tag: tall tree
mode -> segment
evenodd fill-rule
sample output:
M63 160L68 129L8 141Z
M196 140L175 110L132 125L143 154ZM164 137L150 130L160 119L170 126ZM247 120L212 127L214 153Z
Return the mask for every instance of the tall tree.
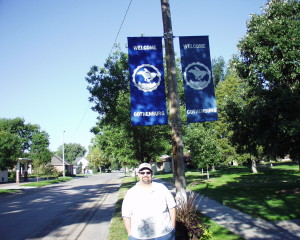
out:
M228 99L235 99L241 97L234 92L238 89L237 76L233 73L231 64L229 64L229 67L225 66L225 60L220 56L217 60L213 60L212 68L213 67L214 78L217 78L215 89L216 98L218 109L218 116L219 120L212 123L212 125L215 131L217 144L220 148L221 152L221 158L220 162L224 164L229 164L237 160L237 156L236 149L231 142L232 130L230 130L228 122L226 118L226 111L225 107Z
M40 170L42 169L51 161L52 153L48 148L49 144L49 138L48 134L44 131L35 131L31 138L31 142L32 142L30 150L29 156L32 161L35 172L36 175L37 173L37 182L38 180L38 175L40 174ZM38 126L37 125L33 125L30 127L34 128L38 128Z
M265 6L261 15L253 15L247 25L247 34L238 44L240 56L235 65L240 78L249 86L246 93L247 101L245 107L237 109L242 117L236 121L247 120L243 131L252 139L253 147L262 145L265 153L272 157L279 156L286 154L291 154L292 158L299 160L300 154L300 87L299 83L300 77L300 40L299 36L300 22L300 2L297 0L271 0Z
M187 128L187 133L185 138L185 142L186 146L190 151L190 155L193 163L199 168L211 168L215 169L216 166L220 163L221 159L221 150L219 146L218 147L217 137L211 123L197 123L189 125Z
M4 119L0 119L1 145L1 158L10 159L12 160L7 162L6 168L8 168L15 164L16 158L21 157L30 157L34 158L39 155L38 159L42 159L43 164L51 160L51 155L49 149L49 136L46 132L41 130L40 126L36 124L25 124L25 120L20 118L10 119Z
M225 66L225 62L224 58L220 56L219 58L215 59L212 60L212 68L214 84L215 87L221 82L224 80L226 74L225 70L226 70Z
M6 170L11 168L15 165L15 161L21 152L20 151L20 146L21 144L19 139L18 136L7 131L0 130L0 170Z
M80 144L74 143L66 143L68 144L64 144L64 156L66 161L70 163L75 163L76 158L79 157L83 157L85 154L87 150L82 146ZM58 147L56 154L61 157L62 157L62 145Z
M29 152L30 144L30 137L29 139L30 134L28 130L28 128L25 123L25 120L21 118L17 118L11 119L2 118L1 120L0 118L0 130L8 132L12 134L13 134L19 138L20 144L18 147L19 147L18 152L20 154L19 157L25 153L25 152Z
M126 54L118 50L110 57L109 57L103 67L92 66L90 70L87 74L86 80L89 84L87 88L91 95L89 100L95 104L92 109L100 114L100 124L110 123L114 122L114 117L117 113L116 106L116 102L118 98L121 91L129 93L129 82L128 59Z
M101 170L109 166L110 166L109 160L103 153L97 145L96 146L92 146L89 150L89 152L87 156L87 158L89 161L89 166L93 168L94 169L100 170L101 173L103 171Z
M240 163L249 162L253 173L257 173L256 161L262 160L258 158L261 155L259 149L261 149L256 140L256 122L249 118L249 111L251 112L254 110L246 108L251 101L247 96L247 94L249 87L247 83L239 78L233 66L235 59L231 63L225 81L220 84L216 92L218 97L222 100L219 105L221 122L225 122L227 126L220 130L228 129L224 132L234 146L235 150L238 155L235 155L235 159Z
M226 105L228 101L241 101L239 91L241 90L239 81L230 64L230 68L228 71L224 64L220 72L227 73L222 80L218 84L215 89L218 111L219 120L214 122L203 124L195 124L195 127L191 124L187 126L186 134L184 134L185 138L186 148L191 151L192 162L194 160L195 165L199 167L214 166L231 164L234 160L234 162L242 163L243 158L237 153L236 148L232 142L231 139L233 131L230 127L230 125L227 119ZM205 154L201 152L203 147L199 144L204 144L209 145L209 143L217 149L217 152L212 151L211 156L218 157L211 161L210 158L206 158ZM204 147L207 154L211 149ZM209 160L206 165L205 159ZM205 140L205 137L211 138Z

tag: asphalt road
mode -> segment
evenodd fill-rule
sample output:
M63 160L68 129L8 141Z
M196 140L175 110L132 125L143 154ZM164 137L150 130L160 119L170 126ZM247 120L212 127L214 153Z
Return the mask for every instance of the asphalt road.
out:
M107 173L84 178L78 178L65 183L56 184L37 189L31 189L21 193L0 196L0 240L22 240L26 239L35 240L39 239L48 240L56 239L79 240L97 239L98 240L106 240L110 222L113 212L121 180L123 174L117 173Z

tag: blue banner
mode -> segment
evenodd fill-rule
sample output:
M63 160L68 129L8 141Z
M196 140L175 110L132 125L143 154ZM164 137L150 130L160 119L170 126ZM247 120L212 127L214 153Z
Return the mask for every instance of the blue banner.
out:
M129 68L130 74L131 111L131 121L133 126L144 125L164 125L168 123L166 104L166 98L164 76L162 44L162 37L128 37Z
M186 107L187 121L190 123L197 122L214 121L218 120L217 108L214 91L214 87L212 75L210 53L208 36L195 36L191 37L179 37L182 70L186 103Z

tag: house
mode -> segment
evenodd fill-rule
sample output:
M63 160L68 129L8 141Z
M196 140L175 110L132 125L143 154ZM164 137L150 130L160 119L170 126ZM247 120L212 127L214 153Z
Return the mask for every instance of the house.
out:
M89 161L84 157L77 157L75 161L75 165L73 170L73 174L78 174L82 173L83 174L87 174L91 173L91 169L90 171L88 165L89 165Z
M31 167L32 167L30 163L31 161L31 159L25 158L19 158L17 159L16 160L16 164L14 168L14 169L16 172L16 179L15 179L17 183L21 182L21 177L24 177L24 181L27 182L28 180L28 173L31 173ZM0 183L7 182L8 182L8 170L1 170L0 168ZM9 171L11 171L10 169Z
M54 155L51 159L51 165L55 167L59 172L63 172L63 159L56 155ZM73 165L68 162L65 160L64 162L66 174L73 174Z
M166 173L173 172L173 164L172 157L168 155L162 155L160 158L161 161L157 162L156 161L156 166L158 171L164 171ZM192 167L192 163L189 154L184 154L183 159L184 163L184 167L186 168L190 168Z
M25 158L19 158L15 161L17 161L16 168L16 181L18 184L21 180L21 176L24 176L24 181L27 182L28 180L28 163L31 162L31 159ZM22 163L24 167L24 170L21 165ZM31 169L30 170L31 172Z
M161 161L156 163L158 171L164 171L166 173L172 172L172 157L171 157L167 155L164 155L160 157Z
M1 170L0 168L0 183L8 182L8 171L6 170Z

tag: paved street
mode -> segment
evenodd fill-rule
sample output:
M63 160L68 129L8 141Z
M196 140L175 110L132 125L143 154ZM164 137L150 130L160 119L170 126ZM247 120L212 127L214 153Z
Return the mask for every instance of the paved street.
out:
M0 235L1 240L19 240L28 239L33 240L42 239L46 240L59 239L65 239L69 240L78 239L82 240L91 239L106 240L108 229L116 200L118 191L123 174L117 173L106 173L95 176L91 176L87 178L78 178L65 183L51 185L38 189L29 189L22 193L0 196Z

